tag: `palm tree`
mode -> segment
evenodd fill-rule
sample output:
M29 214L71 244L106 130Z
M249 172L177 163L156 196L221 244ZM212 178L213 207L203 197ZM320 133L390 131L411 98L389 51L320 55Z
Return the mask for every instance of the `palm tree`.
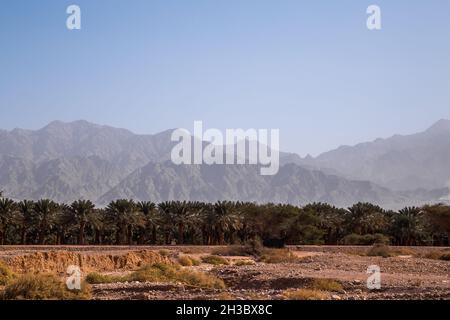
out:
M94 244L99 245L103 244L105 242L105 238L108 238L107 234L111 233L112 229L109 222L108 215L107 211L104 209L96 208L91 215L91 222L94 233Z
M429 224L428 228L431 234L432 244L436 243L441 246L449 244L450 236L450 207L443 204L438 204L431 206L424 206L422 210Z
M251 239L253 240L260 236L264 233L265 228L264 221L267 217L267 205L258 205L254 203L246 202L238 202L236 205L241 215L242 221L242 225L239 231L240 239L242 243L244 243Z
M308 205L303 208L304 211L310 211L318 216L318 224L319 228L325 232L324 235L325 244L332 245L337 245L339 239L343 236L344 226L344 217L346 213L344 209L337 208L328 204L322 203L314 203Z
M26 200L22 200L18 205L18 212L21 214L18 218L18 223L21 227L21 244L23 245L27 244L26 237L27 239L27 235L29 228L33 225L34 209L35 203L32 201Z
M358 203L347 209L346 220L347 229L352 231L349 233L355 233L360 235L371 234L381 231L383 231L386 226L387 221L384 218L384 210L379 206L368 203Z
M170 211L170 219L175 227L177 228L178 236L178 244L183 244L184 240L184 232L187 225L192 222L190 220L193 215L191 209L189 205L186 201L182 202L173 202Z
M218 241L220 245L224 244L225 237L225 233L231 231L238 230L241 226L241 221L237 213L235 204L231 202L223 201L219 201L214 204L213 211L213 224L215 229L218 236Z
M163 202L158 204L158 208L161 219L161 224L164 234L164 243L166 244L170 244L173 226L171 214L172 206L172 202L168 201Z
M16 211L17 207L14 201L10 199L6 198L0 198L0 245L4 245L6 238L7 233L9 224L10 224Z
M45 237L48 232L53 226L55 222L57 213L59 209L59 205L51 200L47 199L43 199L38 201L37 201L34 207L34 220L38 230L38 244L42 245L45 241Z
M417 244L417 242L423 234L425 228L423 218L423 214L421 209L416 207L406 207L400 211L392 217L391 225L391 235L395 238L398 245L406 245L408 246Z
M67 240L68 235L70 237L76 227L74 223L73 218L71 212L71 208L66 204L59 204L55 213L54 218L53 224L51 228L51 233L53 237L54 244L57 245L66 244L68 239Z
M68 210L72 219L72 223L78 224L78 245L85 245L85 226L89 223L94 219L94 214L93 216L95 205L89 200L79 200L73 202Z
M156 244L157 233L157 229L159 222L160 224L160 219L156 211L156 204L152 202L148 201L142 201L137 203L137 209L143 214L145 221L145 225L142 230L139 242L141 244L145 243L148 239L147 232L151 232L151 243Z
M206 203L202 205L202 210L200 218L200 228L202 239L202 243L205 245L211 245L213 241L214 231L214 207L210 203Z
M106 207L107 212L116 224L117 228L116 239L116 244L122 244L127 243L131 245L133 241L133 229L137 226L145 226L145 221L143 215L139 212L134 201L132 200L121 199L112 202Z

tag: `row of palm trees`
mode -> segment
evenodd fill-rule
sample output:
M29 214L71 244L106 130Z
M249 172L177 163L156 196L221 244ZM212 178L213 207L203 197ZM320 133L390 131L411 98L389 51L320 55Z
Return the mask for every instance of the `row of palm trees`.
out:
M321 203L315 203L302 207L280 204L259 204L244 202L221 201L214 203L170 201L157 204L149 201L136 202L132 200L124 199L113 201L104 208L97 208L90 200L77 200L70 204L60 204L48 199L35 201L25 200L18 202L0 196L0 244L42 245L47 244L143 245L150 244L202 244L207 245L244 243L251 239L260 238L267 242L277 239L289 244L370 244L376 242L387 242L397 245L448 245L450 230L450 206L441 205L405 208L397 212L391 211L369 203L358 203L349 208L344 209Z

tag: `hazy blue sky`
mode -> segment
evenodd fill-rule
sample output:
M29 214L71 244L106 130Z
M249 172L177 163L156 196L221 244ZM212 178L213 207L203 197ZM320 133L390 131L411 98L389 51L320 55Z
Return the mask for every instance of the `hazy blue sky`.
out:
M450 0L405 0L387 1L343 0L337 1L301 0L125 0L119 1L85 0L0 0L0 128L9 129L16 127L36 129L55 119L67 121L79 119L126 128L138 133L153 133L170 128L181 127L192 129L194 120L203 120L206 127L227 128L280 128L282 150L316 154L344 144L351 144L399 133L413 133L424 129L440 118L450 118ZM366 7L376 3L382 8L383 30L374 32L366 29ZM66 6L77 3L82 8L82 31L66 30Z

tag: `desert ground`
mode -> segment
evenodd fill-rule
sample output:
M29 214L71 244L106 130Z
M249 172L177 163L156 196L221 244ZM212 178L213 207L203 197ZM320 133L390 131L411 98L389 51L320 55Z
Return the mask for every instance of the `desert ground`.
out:
M164 299L182 300L213 299L227 300L316 299L349 300L394 299L439 299L450 300L450 261L435 258L449 252L450 248L408 247L389 247L389 254L368 254L374 248L366 246L290 246L284 249L268 249L258 256L246 253L238 246L60 246L1 246L0 251L0 261L17 275L45 273L57 275L64 281L68 265L76 265L81 268L83 280L91 274L90 299L100 300L131 299L145 300ZM174 265L184 276L162 281L127 277L137 270L159 263L166 265ZM372 265L380 266L381 273L381 289L369 290L367 286L367 268ZM196 285L183 277L190 277L191 272L219 280L223 285ZM6 287L0 287L0 292Z

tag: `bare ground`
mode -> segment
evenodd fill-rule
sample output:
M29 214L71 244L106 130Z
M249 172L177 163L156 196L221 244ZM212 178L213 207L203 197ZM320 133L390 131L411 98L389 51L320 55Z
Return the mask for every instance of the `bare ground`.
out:
M298 258L296 262L269 264L256 261L254 265L235 266L234 262L240 260L254 260L250 257L227 257L231 265L214 266L207 264L186 268L213 274L222 279L227 284L227 289L219 290L187 286L180 283L117 283L93 285L93 299L172 299L176 300L195 299L283 299L285 290L308 288L315 279L332 279L342 284L343 289L336 292L325 292L328 299L441 299L450 300L450 262L423 258L426 252L435 251L449 251L449 248L401 248L408 254L386 258L364 256L369 247L349 247L302 246L289 248ZM198 258L213 252L218 247L196 246L149 247L123 247L35 246L20 247L14 246L2 246L0 250L0 259L7 263L14 271L19 273L44 271L62 274L69 264L80 265L84 273L95 271L107 274L124 274L147 264L175 261L181 253ZM378 265L381 270L381 290L368 290L366 283L368 275L366 271L369 265Z

